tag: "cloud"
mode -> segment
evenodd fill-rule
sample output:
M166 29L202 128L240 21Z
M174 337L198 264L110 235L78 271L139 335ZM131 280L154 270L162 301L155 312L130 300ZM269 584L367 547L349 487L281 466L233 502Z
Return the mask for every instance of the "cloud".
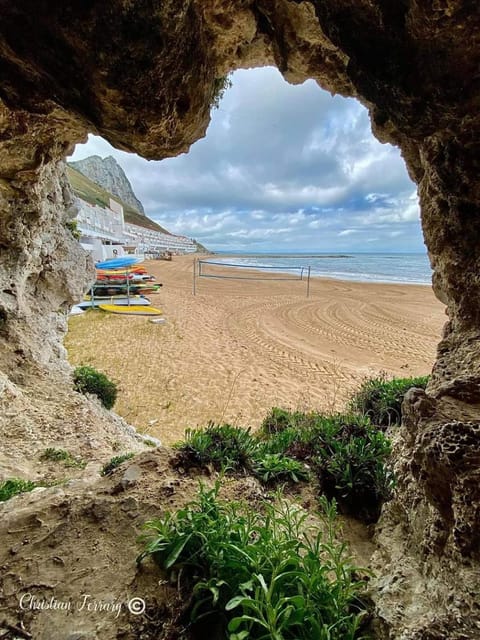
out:
M365 232L371 229L370 242L384 251L423 250L417 199L399 151L390 145L383 145L373 138L367 112L358 102L337 96L333 98L310 80L299 86L288 85L275 68L237 71L232 77L233 85L212 117L206 137L193 145L188 153L159 162L150 161L113 149L103 139L91 137L86 145L79 145L75 151L74 160L94 154L115 156L124 169L149 216L173 232L195 237L210 248L248 250L252 245L263 250L286 250L327 251L364 250Z
M359 233L359 230L355 229L346 229L341 231L337 234L340 236L346 236L354 234Z

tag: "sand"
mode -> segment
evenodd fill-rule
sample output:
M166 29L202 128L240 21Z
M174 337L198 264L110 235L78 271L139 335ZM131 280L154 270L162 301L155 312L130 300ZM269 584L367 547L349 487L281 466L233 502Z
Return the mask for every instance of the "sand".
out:
M164 310L165 324L153 324L147 317L126 317L94 311L70 319L66 344L72 365L89 364L103 371L119 384L119 396L114 410L142 431L160 438L165 445L182 439L185 428L204 426L210 421L257 427L272 406L300 409L341 410L352 392L364 378L384 372L390 376L422 375L430 372L445 319L445 309L428 286L360 283L312 278L308 299L304 281L266 281L202 278L196 280L196 296L192 295L192 256L182 256L170 261L151 261L144 264L164 285L160 293L151 296L152 303ZM215 273L233 274L232 270L216 269ZM255 274L242 270L242 277Z

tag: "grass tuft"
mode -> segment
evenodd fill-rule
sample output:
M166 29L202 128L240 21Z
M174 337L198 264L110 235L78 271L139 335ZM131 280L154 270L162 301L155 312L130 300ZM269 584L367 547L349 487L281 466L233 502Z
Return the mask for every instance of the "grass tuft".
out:
M64 466L68 468L74 467L82 469L87 465L86 461L80 458L73 457L68 451L61 449L51 448L47 448L40 457L40 460L45 461L59 462L63 462Z
M111 474L119 465L135 456L135 454L131 452L118 456L112 457L110 461L103 466L101 471L101 475L104 476Z
M250 468L252 459L258 447L257 439L251 434L250 429L228 425L218 425L211 423L204 429L187 429L185 433L185 440L174 445L179 452L176 462L177 467L203 466L212 465L215 470L239 471L246 468Z
M0 502L4 502L8 500L16 495L27 492L31 491L40 485L35 482L29 480L25 480L16 478L10 478L0 483Z

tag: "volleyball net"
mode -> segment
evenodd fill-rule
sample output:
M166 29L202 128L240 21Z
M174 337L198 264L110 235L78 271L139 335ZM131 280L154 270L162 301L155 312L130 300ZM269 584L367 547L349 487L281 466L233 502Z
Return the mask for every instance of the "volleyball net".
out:
M196 295L197 280L201 278L212 278L220 280L239 280L262 281L296 281L304 282L306 287L306 294L309 298L310 286L310 266L292 266L286 267L287 271L283 271L278 266L251 264L222 262L212 260L194 259L193 264L193 294Z

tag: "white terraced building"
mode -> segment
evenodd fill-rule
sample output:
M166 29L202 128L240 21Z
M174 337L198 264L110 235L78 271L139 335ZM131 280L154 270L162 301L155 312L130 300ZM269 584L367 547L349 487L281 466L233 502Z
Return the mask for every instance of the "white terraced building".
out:
M158 232L147 228L136 225L125 223L125 235L139 247L141 247L144 253L159 253L166 251L185 253L196 252L196 246L192 240L184 236L180 236Z
M157 255L167 251L174 253L188 253L195 252L197 248L193 240L184 236L179 236L156 231L135 224L125 223L123 206L110 198L110 207L106 208L91 204L77 197L75 203L78 210L77 219L77 227L81 235L81 244L83 248L91 252L95 260L103 260L129 252Z

